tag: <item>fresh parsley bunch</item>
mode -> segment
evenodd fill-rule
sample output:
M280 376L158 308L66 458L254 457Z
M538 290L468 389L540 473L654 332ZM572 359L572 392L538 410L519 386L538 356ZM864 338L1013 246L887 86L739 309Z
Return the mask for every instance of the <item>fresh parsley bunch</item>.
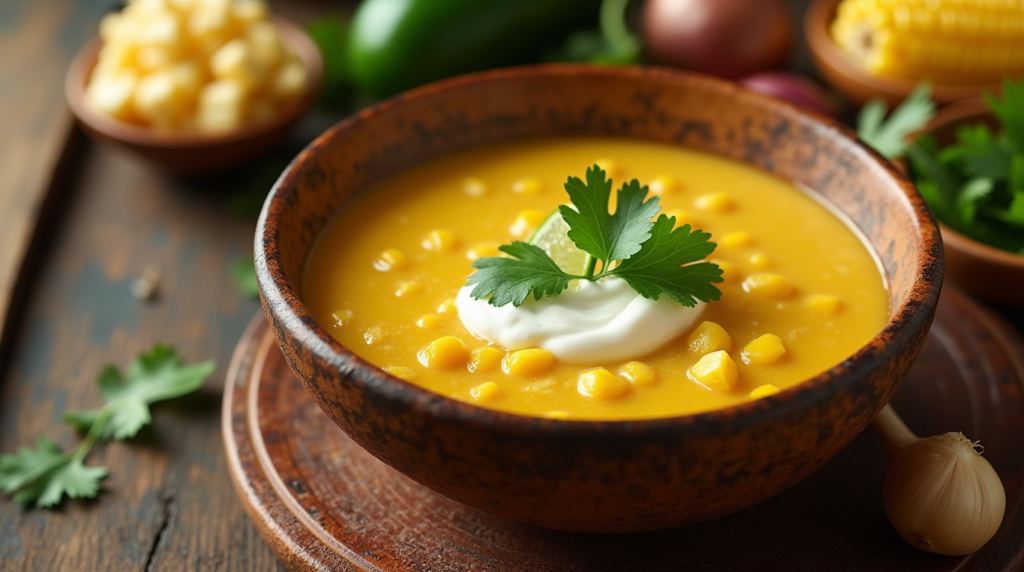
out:
M81 442L70 451L64 451L49 439L38 438L36 451L24 446L16 454L0 455L0 489L13 496L14 501L23 505L34 504L42 508L56 506L64 495L72 498L92 498L98 494L100 480L108 475L106 467L85 465L83 460L97 442L112 439L127 439L135 436L140 429L152 420L149 405L155 402L175 398L196 391L215 369L215 364L211 361L186 366L173 347L157 344L153 349L140 355L131 363L125 377L114 365L105 366L96 380L106 403L99 409L64 414L63 419L86 434Z
M702 261L714 251L717 245L709 240L711 234L685 226L675 228L676 218L662 215L653 220L660 209L658 197L646 199L649 190L635 179L623 184L617 193L615 213L610 215L609 208L612 181L606 178L606 172L595 165L586 171L586 182L571 176L564 185L573 206L559 206L559 212L569 227L568 236L579 249L591 255L595 259L582 276L566 273L538 246L519 241L498 248L510 257L487 257L478 259L472 264L477 271L467 279L467 286L476 285L470 294L477 299L488 298L491 305L499 307L511 303L518 308L531 294L538 300L544 296L557 296L567 288L571 280L597 280L613 276L623 279L637 292L646 298L657 300L663 293L685 307L694 307L698 300L705 302L720 299L721 293L713 284L722 282L722 271L717 265Z

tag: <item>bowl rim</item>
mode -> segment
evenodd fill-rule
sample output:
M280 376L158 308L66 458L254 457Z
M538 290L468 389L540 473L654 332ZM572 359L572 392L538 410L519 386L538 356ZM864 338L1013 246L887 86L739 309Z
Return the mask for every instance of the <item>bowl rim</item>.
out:
M954 229L941 221L938 221L943 234L944 244L967 254L987 261L993 264L1024 270L1024 255L1015 254L989 245L972 238ZM941 128L979 120L984 117L992 117L993 115L984 97L979 96L962 100L942 107L928 123L921 133L930 134Z
M838 4L843 0L812 0L804 16L804 32L811 55L831 68L837 73L869 89L900 99L904 98L916 88L918 82L896 77L873 76L860 69L833 42L829 33L829 25L834 17ZM932 97L941 102L952 102L976 96L981 91L999 92L1001 84L988 82L959 84L930 82L932 89Z
M160 130L124 122L92 109L85 100L85 89L103 43L101 38L94 36L76 53L66 73L64 84L65 99L74 116L90 129L112 139L129 144L153 147L183 149L216 146L243 141L274 130L302 115L313 104L322 86L324 67L323 57L317 44L297 23L275 14L268 19L279 29L282 42L291 52L302 60L307 70L307 90L304 95L278 109L269 119L246 124L237 129L215 134Z
M263 309L282 332L315 357L339 369L344 377L419 414L456 422L481 425L520 435L535 434L537 430L567 434L624 434L677 432L684 428L690 435L720 431L723 426L734 430L795 412L861 377L916 335L919 328L927 328L939 299L943 274L943 253L940 229L917 189L896 167L858 139L853 131L835 120L784 101L742 88L735 83L706 75L674 69L649 66L606 67L583 64L536 64L483 71L442 80L404 92L371 106L332 126L296 156L272 187L258 218L254 242L256 271ZM438 394L385 372L334 340L303 305L299 291L288 280L281 264L278 240L279 221L269 213L283 211L290 197L284 191L292 189L306 167L315 162L318 148L355 126L421 99L472 86L538 76L555 77L603 76L625 81L644 76L702 84L702 88L722 94L739 93L779 113L806 117L821 124L816 126L849 141L853 149L878 167L902 190L909 208L913 211L921 241L913 283L904 301L891 309L885 326L858 351L826 371L771 396L720 409L667 417L612 420L590 419L552 419L485 408Z

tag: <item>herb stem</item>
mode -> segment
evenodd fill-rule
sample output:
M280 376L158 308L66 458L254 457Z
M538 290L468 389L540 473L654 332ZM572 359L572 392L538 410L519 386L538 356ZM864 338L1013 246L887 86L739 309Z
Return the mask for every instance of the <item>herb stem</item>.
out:
M83 439L75 448L72 458L80 461L84 459L91 449L93 445L97 442L111 415L111 410L104 406L100 411L96 419Z
M593 281L597 279L594 275L595 269L596 269L597 259L596 257L590 257L587 265L585 270L585 274L584 278L588 280Z

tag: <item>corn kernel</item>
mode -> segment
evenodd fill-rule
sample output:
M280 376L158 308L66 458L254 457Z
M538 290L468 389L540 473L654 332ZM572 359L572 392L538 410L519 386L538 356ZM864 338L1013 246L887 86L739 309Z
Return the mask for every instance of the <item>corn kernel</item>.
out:
M347 309L339 309L332 312L328 321L331 327L340 327L350 322L353 316L352 311Z
M509 230L512 235L517 238L524 238L540 225L545 219L547 215L539 211L531 209L527 209L520 212L517 218Z
M398 284L395 291L395 296L399 297L410 296L418 293L421 289L421 285L415 281L403 281Z
M530 195L537 194L543 190L543 185L538 179L524 179L515 182L512 186L513 193Z
M769 257L763 253L759 252L751 255L749 259L750 264L756 268L763 269L768 267L771 263Z
M748 343L741 352L741 356L744 363L755 365L769 365L775 363L787 353L781 338L773 334L765 334Z
M238 82L247 89L253 87L259 83L259 72L251 56L249 48L246 42L240 39L236 39L227 43L210 58L210 70L217 79L230 79Z
M419 328L426 329L435 329L439 326L440 322L440 318L432 314L422 316L417 320L416 324Z
M598 368L583 372L579 377L577 386L578 392L582 395L602 400L614 400L625 396L629 391L630 387L626 381L603 368Z
M531 348L510 353L505 359L503 365L503 369L508 373L523 377L530 377L539 375L544 373L553 367L556 361L553 355L546 350L538 348Z
M722 278L725 283L735 283L739 281L741 277L741 274L738 267L734 264L728 261L716 258L713 258L708 261L715 264L722 270Z
M469 358L469 351L465 343L460 338L452 336L444 336L433 341L419 352L418 357L419 362L429 368L447 370L464 366Z
M594 161L595 164L601 169L605 171L608 179L620 179L623 175L623 171L618 163L608 158L602 158Z
M364 341L369 345L379 343L385 340L387 335L380 327L374 326L367 329L364 333Z
M100 111L119 119L125 119L131 114L131 105L138 81L138 76L133 72L126 71L116 75L106 76L94 76L88 86L86 92L86 97L89 104Z
M655 370L649 365L642 362L633 361L625 364L619 370L619 375L631 383L636 386L643 387L654 385L657 380Z
M237 0L231 4L234 18L239 21L246 24L260 22L266 19L269 14L269 9L266 3L261 0Z
M842 303L837 297L830 295L815 294L807 297L805 301L805 305L812 310L824 315L836 315L842 308Z
M439 305L437 309L437 313L442 314L454 313L458 311L457 310L454 299L447 299Z
M771 384L766 384L756 388L750 392L750 397L754 399L758 399L779 393L779 388Z
M288 99L295 98L305 93L308 82L308 72L302 62L296 59L291 59L278 70L274 76L271 83L271 93L275 96L281 99Z
M205 132L223 132L239 127L244 119L246 106L245 87L237 81L230 79L223 79L207 84L202 90L199 95L196 123L199 130Z
M469 364L469 371L475 373L486 373L492 371L498 367L505 356L505 353L493 347L485 346L486 347L477 348L472 351Z
M495 383L490 380L475 387L470 390L470 394L477 402L491 402L501 397L502 391L500 387Z
M776 299L784 298L790 295L793 291L793 287L789 280L782 276L775 274L756 274L746 278L742 284L743 288L746 292L767 298Z
M719 324L709 321L704 321L688 335L687 344L690 351L699 355L705 355L719 350L730 351L732 348L731 336Z
M260 22L250 26L246 33L246 42L249 48L251 60L257 68L264 72L268 71L277 66L285 57L285 50L276 27L271 22ZM303 88L305 81L303 77Z
M649 183L649 189L650 193L660 196L666 196L678 193L681 187L679 183L674 178L667 176L659 176Z
M417 376L416 371L411 368L400 366L386 366L381 369L394 376L407 381L414 381Z
M473 197L480 197L485 195L487 191L487 185L483 180L476 178L470 177L463 180L462 185L463 192L468 196Z
M719 245L729 248L744 248L753 244L753 239L747 232L734 232L725 234L718 238L717 241Z
M566 412L562 411L554 410L556 411L550 411L544 414L545 418L561 420L570 419L570 414Z
M457 248L459 243L458 239L452 232L442 229L430 231L421 243L423 248L429 251L442 252L450 252Z
M734 362L727 352L720 350L705 355L691 366L687 373L689 378L709 389L719 391L729 391L736 385L738 378L738 372Z
M492 243L480 243L471 247L467 252L467 258L472 261L486 257L496 257L502 254L498 249L499 245Z
M718 213L729 212L735 208L735 203L726 193L712 193L698 197L693 204L699 210Z
M379 271L384 272L404 269L407 265L407 260L405 255L400 251L396 249L388 249L383 252L373 264L374 268Z
M152 123L178 115L181 111L180 104L184 103L178 92L174 74L169 71L158 71L145 76L139 83L134 94L133 107L136 114Z

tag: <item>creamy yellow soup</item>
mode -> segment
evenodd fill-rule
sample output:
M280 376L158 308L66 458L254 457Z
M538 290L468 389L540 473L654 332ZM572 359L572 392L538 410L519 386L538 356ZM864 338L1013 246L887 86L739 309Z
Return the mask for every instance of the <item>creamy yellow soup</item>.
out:
M879 332L888 318L885 282L871 253L856 234L826 208L788 183L737 162L685 149L639 141L571 138L508 143L454 153L401 172L351 202L323 232L309 257L303 283L303 299L315 317L338 341L372 363L426 389L481 406L528 415L586 419L628 419L673 416L723 408L768 395L797 384L843 361ZM595 161L605 168L617 189L624 180L636 178L661 198L662 212L711 233L718 246L710 258L723 268L722 300L708 304L692 329L651 353L628 360L582 366L541 359L536 368L510 368L510 362L536 356L516 355L471 335L461 323L452 301L470 273L473 258L496 255L496 246L527 237L546 215L569 200L562 186L569 175L581 177ZM420 351L448 335L464 343L438 361L423 360ZM736 365L731 384L708 383L701 373L719 374L724 360Z

